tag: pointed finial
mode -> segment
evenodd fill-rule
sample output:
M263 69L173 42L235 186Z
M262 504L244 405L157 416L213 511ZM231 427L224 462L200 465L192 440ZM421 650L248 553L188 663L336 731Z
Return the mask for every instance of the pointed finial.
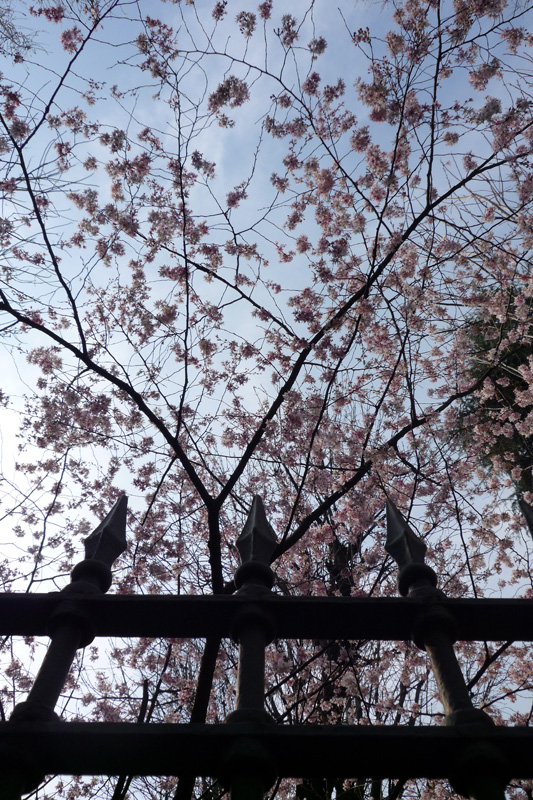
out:
M268 521L262 500L259 495L255 495L252 504L246 523L236 543L241 559L242 564L252 561L260 562L268 566L270 562L270 558L274 551L277 544L276 536Z
M262 499L259 495L255 495L252 504L246 523L236 543L242 562L236 573L234 579L238 589L245 583L254 583L271 588L274 582L274 575L269 565L271 557L277 545L277 541L275 533L267 519Z
M95 585L100 591L105 592L110 588L112 580L111 568L116 560L126 549L126 527L127 497L124 493L116 502L111 510L105 518L85 540L85 559L77 564L72 570L70 586L66 587L63 591L78 591L81 583Z
M126 518L128 499L126 494L119 497L106 517L84 541L86 559L99 561L111 567L116 559L125 551L127 546L126 537Z
M424 542L414 533L401 513L389 498L386 503L387 521L387 541L385 547L386 552L394 559L399 568L398 585L400 593L405 597L408 593L410 588L416 583L423 583L435 587L437 583L437 577L434 571L424 563L427 548Z
M386 552L394 558L400 570L411 564L423 564L427 548L424 542L414 533L401 513L392 501L389 498L386 503L387 523L387 541L385 547Z

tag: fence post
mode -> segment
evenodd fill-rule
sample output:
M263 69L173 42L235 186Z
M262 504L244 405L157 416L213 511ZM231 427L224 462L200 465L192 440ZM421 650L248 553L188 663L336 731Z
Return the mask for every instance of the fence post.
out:
M465 733L465 753L459 764L450 765L450 782L455 791L474 800L504 800L504 791L508 781L508 771L505 759L499 750L487 740L494 725L492 719L482 710L474 707L453 647L456 640L453 619L442 603L447 597L437 587L437 575L425 562L426 545L412 530L392 501L387 500L387 541L385 549L395 560L399 568L398 583L399 592L404 596L422 601L423 605L412 632L412 639L417 646L427 652L436 679L440 697L445 713L444 725L456 727Z
M262 500L259 496L255 496L245 525L236 545L242 562L234 577L238 596L246 598L248 602L243 610L237 615L233 625L232 636L239 646L236 704L235 710L226 717L226 722L248 724L250 733L239 740L224 758L222 768L225 783L230 785L230 800L260 800L275 780L275 771L268 754L260 744L253 739L253 730L274 723L264 708L265 647L274 639L275 631L273 620L253 602L269 594L276 578L269 565L271 556L277 543L275 534L267 520Z
M77 650L85 647L94 640L94 632L91 622L76 606L76 596L106 593L110 587L112 580L111 566L126 548L125 532L126 528L127 496L122 495L105 518L85 541L85 559L74 567L71 574L71 583L62 590L65 598L48 622L48 633L50 637L50 644L26 701L16 705L9 722L18 723L47 722L60 719L54 709L65 683ZM35 790L44 776L29 775L26 768L17 766L7 778L1 797L7 800L18 800L20 794ZM21 768L25 778L21 779Z

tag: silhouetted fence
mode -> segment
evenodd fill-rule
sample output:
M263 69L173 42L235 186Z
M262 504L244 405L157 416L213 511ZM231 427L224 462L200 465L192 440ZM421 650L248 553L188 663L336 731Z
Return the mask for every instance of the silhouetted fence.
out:
M113 562L125 550L126 500L124 495L85 543L86 558L73 569L71 584L58 594L0 594L0 634L50 636L50 646L26 701L16 706L10 721L0 723L0 799L14 800L36 788L46 774L214 777L230 789L233 800L258 800L278 777L310 778L332 776L339 778L447 778L456 792L480 800L501 800L511 778L533 778L533 729L496 726L485 712L474 707L452 645L458 640L501 641L533 641L533 600L449 599L438 589L436 573L424 563L426 545L416 537L392 502L387 504L387 551L398 563L400 598L286 597L271 593L275 577L268 564L277 542L257 496L237 545L242 562L235 575L237 591L233 596L107 596ZM265 647L275 638L410 640L427 652L438 686L446 720L443 727L316 725L276 725L264 708ZM239 645L236 706L223 725L61 722L54 710L77 650L88 645L95 636L201 638L213 636L232 637ZM523 502L522 508L529 527L533 531L533 509Z

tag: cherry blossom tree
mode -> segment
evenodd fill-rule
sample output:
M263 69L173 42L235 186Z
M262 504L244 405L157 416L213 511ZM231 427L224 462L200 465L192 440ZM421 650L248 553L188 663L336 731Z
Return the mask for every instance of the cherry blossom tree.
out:
M235 544L254 494L261 494L279 541L273 560L278 593L353 596L395 593L395 570L384 550L384 500L391 497L427 542L430 561L448 595L532 592L533 581L522 524L509 500L519 475L485 467L479 457L514 432L508 418L489 425L481 409L510 350L529 336L533 210L533 127L531 3L512 0L407 0L378 7L316 2L232 4L226 2L146 3L123 0L38 1L28 9L28 48L6 47L1 92L0 320L6 377L0 396L6 419L18 419L20 450L13 475L4 467L2 502L5 557L0 566L3 591L61 587L91 525L124 490L130 498L129 548L115 581L117 592L228 594L238 561ZM320 722L428 724L443 718L425 655L410 642L275 642L268 651L266 709L280 723ZM137 640L89 647L73 671L59 710L68 719L221 722L232 709L236 652L230 642ZM474 700L498 721L530 724L531 648L505 642L458 645ZM39 790L39 797L219 798L218 784L124 777L112 780L64 779ZM433 782L373 781L276 783L271 798L382 798L449 796L448 787ZM42 645L28 640L26 649L4 642L5 677L0 693L4 717L27 690ZM529 352L521 366L521 433L531 434L533 366ZM473 371L472 320L499 328ZM470 401L469 436L461 433L461 415ZM516 784L512 797L531 796L529 784Z
M472 320L469 334L472 346L470 369L471 376L479 375L486 371L493 345L499 346L503 334L507 342L507 348L505 352L500 348L501 355L497 366L493 365L482 391L464 399L459 419L461 434L466 440L486 428L490 429L492 435L480 437L480 460L487 470L503 471L510 475L519 496L532 489L533 443L529 429L528 417L532 409L528 391L529 383L527 377L531 352L531 330L524 323L531 313L529 298L525 302L526 309L520 309L522 334L517 338L513 335L516 322L514 299L511 294L509 301L509 313L503 323L496 318L483 322ZM506 338L511 332L511 339Z

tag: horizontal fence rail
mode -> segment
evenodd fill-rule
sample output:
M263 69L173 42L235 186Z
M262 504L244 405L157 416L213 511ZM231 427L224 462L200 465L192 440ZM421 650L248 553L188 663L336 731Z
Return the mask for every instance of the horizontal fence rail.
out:
M77 596L72 592L67 601L91 621L96 637L203 638L217 635L230 638L235 620L244 609L249 609L251 604L271 616L276 628L276 638L294 639L410 640L416 619L427 609L427 603L420 598L312 597L286 597L278 595L268 595L253 600L235 595L223 596L129 596L125 595ZM453 617L458 640L479 641L533 641L533 601L525 599L483 599L443 598L438 604ZM65 595L59 592L50 594L0 594L0 630L2 635L45 636L49 619L65 602Z
M0 723L0 770L12 766L23 752L30 753L31 767L45 773L103 775L135 774L140 776L195 775L218 777L224 772L224 756L252 738L271 759L275 774L281 777L320 777L326 775L348 778L448 778L456 765L460 766L467 748L474 743L496 746L503 755L514 778L532 777L533 729L497 727L483 734L444 727L356 726L274 726L267 730L243 723L227 723L216 725L173 724L83 723L39 723Z

